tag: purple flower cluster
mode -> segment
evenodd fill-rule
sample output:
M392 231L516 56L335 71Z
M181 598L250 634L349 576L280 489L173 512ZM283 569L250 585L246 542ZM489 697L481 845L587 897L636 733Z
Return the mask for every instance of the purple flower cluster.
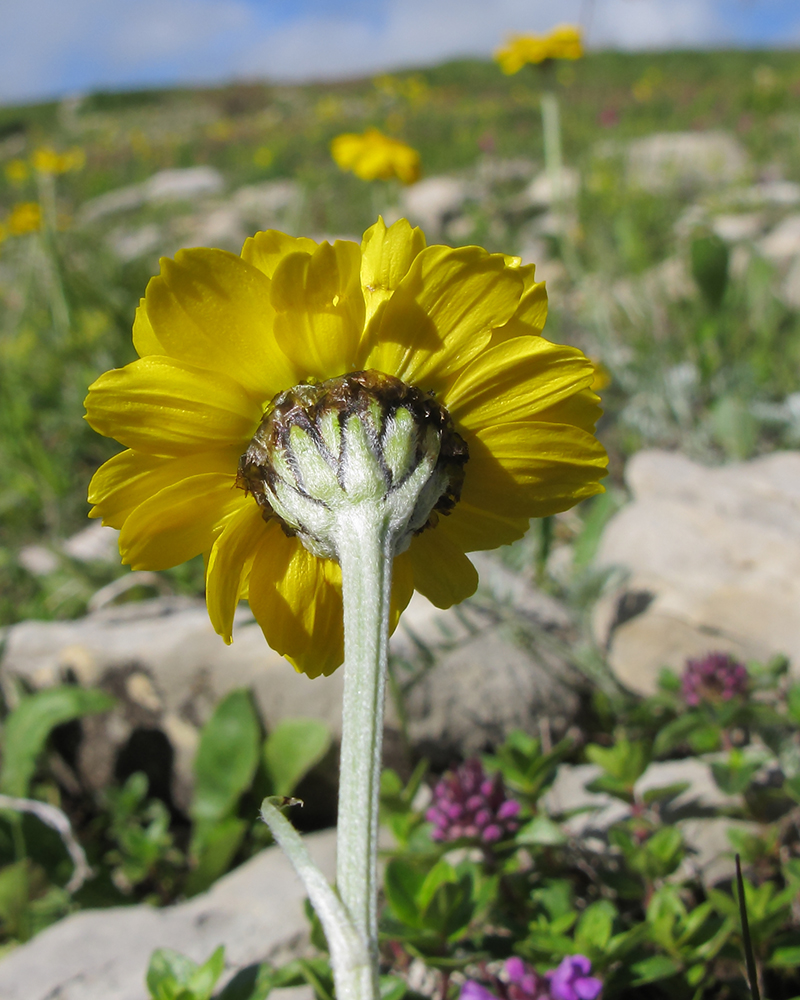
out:
M602 983L598 978L591 976L591 962L585 955L572 955L564 958L557 968L542 976L517 957L510 958L505 965L505 978L497 981L495 993L475 980L467 980L462 988L459 1000L598 1000L602 990Z
M749 676L745 667L727 653L712 653L701 659L687 661L682 681L682 695L687 705L695 707L702 702L712 702L727 701L735 697L744 695L748 689Z
M463 838L476 839L486 844L493 843L514 832L519 825L515 820L520 808L519 803L506 797L501 775L497 773L492 777L487 776L479 760L470 759L453 771L447 772L435 786L433 792L433 801L426 813L426 819L433 824L432 839L442 842L459 840Z

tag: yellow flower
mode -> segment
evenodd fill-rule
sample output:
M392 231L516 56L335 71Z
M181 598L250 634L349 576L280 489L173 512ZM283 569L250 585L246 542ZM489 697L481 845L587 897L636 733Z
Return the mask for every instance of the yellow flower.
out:
M45 174L59 174L74 170L81 170L85 164L85 152L79 147L74 147L65 153L59 153L49 147L41 147L34 151L31 160L34 168L37 172Z
M2 223L0 223L0 243L4 242L8 236L8 232L5 225Z
M229 642L237 601L246 598L270 645L310 676L331 673L343 660L341 575L338 563L313 555L273 517L266 521L254 496L237 487L237 463L250 445L271 400L291 387L365 370L388 374L421 391L433 393L470 449L460 499L451 512L414 536L409 548L393 560L392 629L415 588L443 609L473 594L478 577L465 552L496 547L522 537L532 517L551 515L601 491L607 456L592 434L600 410L591 388L595 367L578 349L552 344L540 336L548 308L544 283L535 281L533 265L474 247L425 246L424 234L403 219L388 228L381 219L365 233L361 244L340 240L331 245L267 230L247 240L240 256L213 249L189 249L161 262L161 273L150 281L135 318L132 337L140 360L103 375L90 387L86 417L93 428L128 447L98 470L90 486L91 515L120 530L122 561L136 569L165 569L203 553L206 561L206 600L213 627Z
M395 177L405 184L414 184L420 177L420 157L417 151L403 142L390 138L374 128L369 128L363 134L349 133L340 135L331 142L332 156L339 167L344 171L351 171L364 180L385 180Z
M7 220L8 231L14 235L23 235L41 230L42 224L42 215L40 205L34 201L15 204Z
M526 64L538 64L550 59L559 59L576 60L582 57L583 51L580 28L568 25L560 25L545 35L511 35L505 46L495 51L495 59L504 73L508 75L516 73Z
M600 360L593 358L592 363L594 367L594 375L591 387L594 392L598 393L610 385L612 381L612 377L609 371L606 367Z
M25 161L17 158L9 161L6 165L4 170L7 180L13 184L18 185L23 184L28 177L29 173L29 167Z

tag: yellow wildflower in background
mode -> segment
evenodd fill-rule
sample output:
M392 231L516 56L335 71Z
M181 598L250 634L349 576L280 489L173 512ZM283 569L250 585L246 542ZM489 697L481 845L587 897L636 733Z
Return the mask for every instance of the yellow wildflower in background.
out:
M55 175L82 169L85 164L85 152L79 147L74 147L64 153L59 153L49 147L41 147L34 151L31 161L34 168L38 173Z
M579 27L561 24L546 35L511 35L505 46L496 51L494 57L503 72L508 75L516 74L525 64L538 64L551 59L577 60L583 56L582 35Z
M30 173L30 169L27 163L23 159L16 158L9 161L4 168L5 175L8 181L16 185L21 185L26 181Z
M2 223L0 223L0 243L4 242L8 236L8 232L6 226Z
M591 388L595 367L579 350L550 343L540 335L547 313L547 294L532 265L475 247L426 246L423 233L402 219L387 229L381 218L358 243L340 240L331 245L267 230L247 240L240 256L214 249L188 249L161 261L161 273L150 281L133 323L133 340L140 360L102 375L90 388L86 417L93 428L127 447L98 470L90 486L91 515L118 529L123 563L160 571L203 553L206 561L206 601L214 629L230 642L237 601L246 598L270 645L311 677L332 672L343 660L341 573L336 562L313 555L273 517L266 519L254 497L238 487L237 467L276 396L292 387L362 371L382 372L435 397L470 450L459 501L448 516L440 515L394 560L391 628L416 589L444 609L474 593L478 576L466 552L494 548L523 536L531 518L551 515L601 491L607 456L592 434L600 410Z
M7 225L9 232L13 235L23 235L38 231L42 228L42 214L40 206L37 202L24 202L15 205L7 219Z
M338 136L331 142L331 153L338 166L345 171L351 171L364 180L387 180L395 177L405 184L409 185L414 183L420 178L420 157L417 151L403 142L391 138L374 128L369 128L363 134L347 133Z

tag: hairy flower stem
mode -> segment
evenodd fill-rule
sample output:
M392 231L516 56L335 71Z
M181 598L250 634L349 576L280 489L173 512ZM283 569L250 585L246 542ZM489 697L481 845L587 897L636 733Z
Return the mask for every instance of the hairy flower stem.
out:
M340 520L337 542L342 576L345 640L344 686L337 844L337 887L355 927L367 947L372 967L371 998L378 998L377 891L377 848L379 791L387 662L393 542L386 513L379 504L362 503Z

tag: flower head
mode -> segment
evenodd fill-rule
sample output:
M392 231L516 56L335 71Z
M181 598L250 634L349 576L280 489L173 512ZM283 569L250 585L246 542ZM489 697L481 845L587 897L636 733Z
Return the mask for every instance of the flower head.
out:
M270 645L311 676L332 672L343 660L341 572L317 517L325 504L367 488L390 504L408 486L419 503L402 525L393 565L392 628L416 588L438 607L448 607L474 593L478 578L466 552L496 547L523 536L531 517L550 515L600 491L607 457L592 433L599 411L591 386L594 368L578 350L550 343L540 335L546 314L546 294L531 265L477 248L426 247L423 233L402 219L388 229L380 219L359 244L340 240L331 245L268 230L246 241L241 256L214 249L187 249L162 263L137 311L132 338L140 360L102 375L90 388L86 417L95 429L127 446L97 472L90 487L91 515L120 530L121 557L134 568L166 569L203 553L206 563L206 600L213 627L230 642L236 603L246 597ZM355 479L342 441L344 433L365 458ZM430 460L425 481L419 454Z
M495 842L512 833L518 828L516 817L519 811L519 803L506 797L501 775L497 773L492 777L487 776L479 760L470 759L453 771L446 773L433 789L433 802L426 814L426 819L434 825L432 836L436 841L452 841L464 838L475 839L487 844Z
M740 697L746 694L749 682L749 677L746 667L727 653L712 653L701 659L687 661L682 681L682 694L687 705L696 706L704 701L709 702L727 701L735 697Z
M420 157L417 151L403 142L390 138L374 128L369 128L363 134L347 133L338 136L331 142L331 152L334 160L343 171L351 171L364 180L387 180L395 177L405 184L413 184L420 178Z
M552 1000L597 1000L602 990L602 983L598 978L590 976L591 968L591 961L583 955L573 955L565 957L556 969L547 973Z
M504 74L511 75L517 73L525 64L537 64L553 59L576 60L582 57L583 49L580 28L568 25L560 25L545 35L511 35L503 47L495 51L495 58Z
M550 1000L550 994L547 979L540 975L517 956L513 956L505 962L505 975L508 980L506 991L509 1000Z
M36 171L43 174L60 174L74 170L80 170L85 164L85 152L79 147L75 147L64 153L60 153L49 147L40 147L34 151L31 160L33 166Z
M13 235L23 235L41 230L42 224L42 215L40 205L36 202L23 202L15 205L6 221L8 231Z
M22 159L16 158L11 160L5 165L4 172L6 177L9 182L15 185L21 185L26 181L29 175L30 171L28 164Z

